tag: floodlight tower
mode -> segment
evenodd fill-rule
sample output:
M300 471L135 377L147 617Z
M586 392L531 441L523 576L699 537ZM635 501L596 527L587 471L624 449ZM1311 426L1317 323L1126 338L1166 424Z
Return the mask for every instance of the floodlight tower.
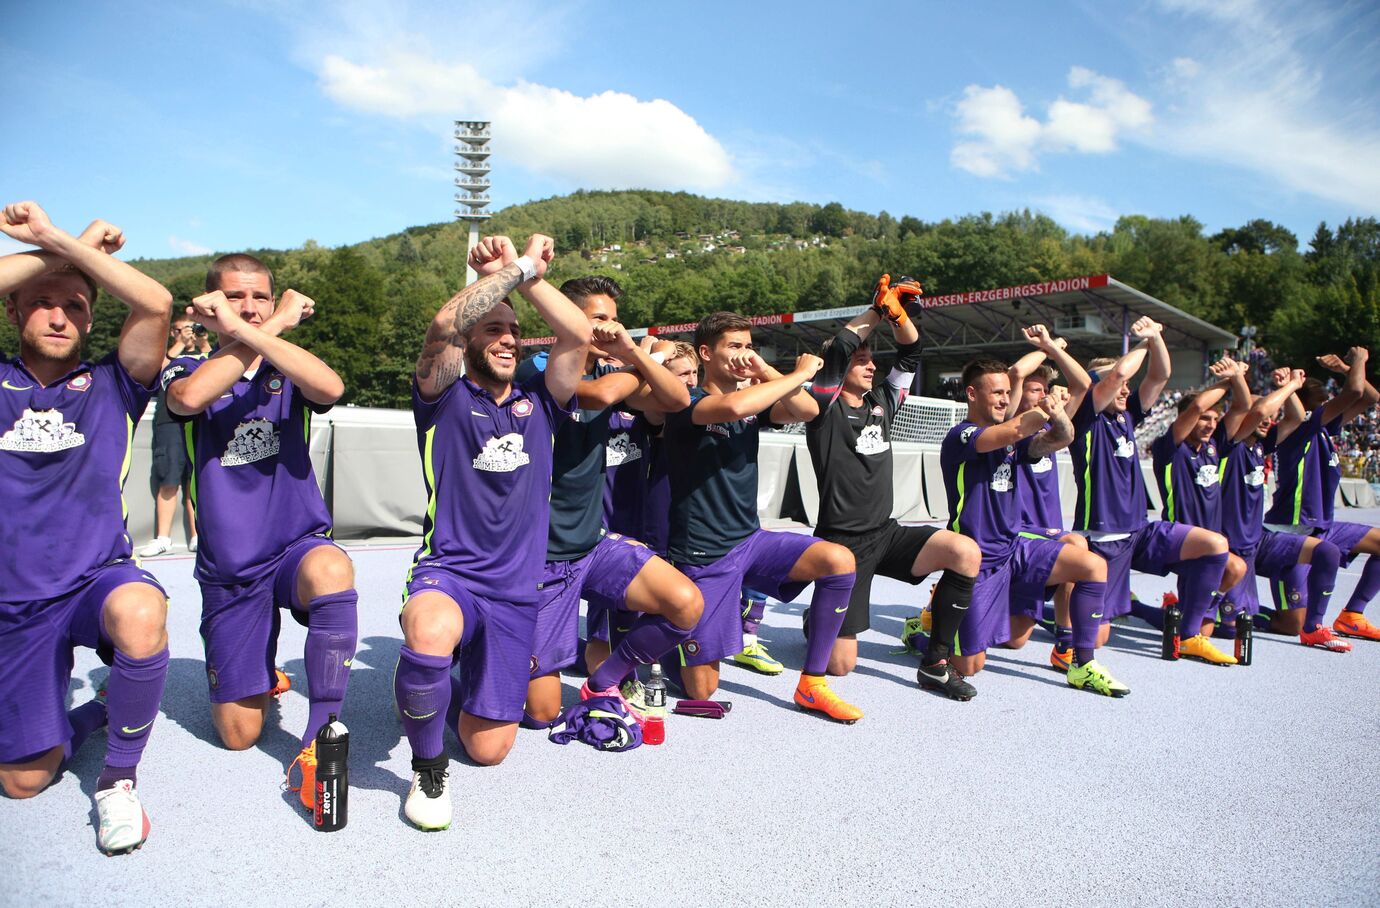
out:
M490 201L490 153L489 143L491 136L491 121L466 121L458 120L454 122L455 154L457 158L454 169L459 172L454 182L458 190L453 198L459 206L455 212L456 219L468 223L468 250L473 250L478 242L480 221L490 218L491 214L484 210ZM467 284L476 281L477 274L467 266Z

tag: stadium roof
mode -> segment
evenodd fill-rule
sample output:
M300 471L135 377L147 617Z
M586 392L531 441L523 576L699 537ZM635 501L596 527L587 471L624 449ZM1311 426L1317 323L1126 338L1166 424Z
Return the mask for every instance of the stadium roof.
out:
M1207 351L1236 347L1237 336L1103 274L1016 286L921 298L911 309L921 328L928 373L956 368L980 352L999 356L1024 353L1030 349L1020 330L1036 322L1048 325L1054 334L1067 339L1071 350L1081 359L1121 353L1130 346L1129 327L1140 316L1149 315L1164 325L1166 341L1171 348ZM756 342L769 359L779 362L813 350L866 307L856 306L751 317ZM635 338L650 334L671 339L691 339L695 326L694 322L629 330ZM878 353L893 350L888 332L873 334ZM523 346L547 346L554 338L525 338Z

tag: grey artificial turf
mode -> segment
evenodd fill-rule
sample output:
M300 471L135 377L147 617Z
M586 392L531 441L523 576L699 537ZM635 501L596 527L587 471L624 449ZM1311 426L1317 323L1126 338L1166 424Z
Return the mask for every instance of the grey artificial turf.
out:
M492 769L467 765L450 736L455 823L448 831L423 835L401 819L410 756L392 705L399 597L410 550L356 549L361 635L345 716L353 734L350 826L335 835L317 834L280 783L306 717L300 626L284 622L279 658L297 687L282 699L258 748L233 754L214 743L197 629L199 600L187 557L148 562L171 593L172 664L160 718L140 769L139 787L154 826L144 849L129 857L105 858L95 849L90 797L105 745L99 732L78 755L69 773L36 800L0 800L1 905L108 903L281 905L498 904L1060 904L1307 905L1380 903L1380 810L1374 789L1380 741L1380 643L1359 642L1349 656L1304 649L1289 639L1259 635L1255 666L1230 669L1159 661L1157 635L1136 624L1120 626L1099 658L1134 690L1121 702L1074 691L1046 664L1050 641L1039 632L1024 651L993 651L973 702L954 703L916 689L914 660L892 653L902 620L929 590L882 579L874 585L873 629L861 636L859 671L833 683L868 715L850 728L797 712L790 703L796 671L769 679L726 665L721 696L735 703L725 720L671 717L665 745L619 755L548 743L541 732L523 731L507 762ZM804 655L800 616L802 602L770 606L761 637L795 671ZM82 703L105 671L91 652L79 651L72 697ZM1169 581L1136 575L1133 587L1155 602ZM1358 564L1344 573L1335 600L1344 603L1356 581Z

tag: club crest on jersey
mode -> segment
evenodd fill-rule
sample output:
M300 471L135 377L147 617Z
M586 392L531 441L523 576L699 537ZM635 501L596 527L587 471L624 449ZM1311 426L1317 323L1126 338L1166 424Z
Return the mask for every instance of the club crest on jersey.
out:
M84 392L92 385L92 376L88 373L84 373L73 378L64 386L69 390Z
M532 675L537 675L539 668L539 660L537 656L534 655L529 658L529 673Z
M533 410L533 405L530 399L525 398L516 402L512 405L511 412L514 417L525 417L531 414ZM574 416L580 412L576 410Z
M1013 472L1010 462L1003 462L993 474L991 482L991 489L995 492L1010 492L1013 487Z
M883 408L879 405L874 405L871 410L871 415L878 417L881 417L883 414Z
M889 444L883 436L881 424L867 425L858 436L855 451L861 455L876 455L889 450Z
M1120 436L1117 440L1114 456L1121 458L1132 458L1136 456L1136 452L1134 442L1129 438L1125 436Z
M1054 462L1050 457L1044 456L1031 465L1031 473L1046 473L1051 471L1054 467Z
M234 466L252 463L278 455L280 448L279 434L273 424L266 417L245 421L236 427L234 436L230 441L221 457L222 466Z
M1194 480L1197 485L1203 488L1209 488L1218 484L1220 477L1218 469L1215 465L1205 464L1199 467Z
M1216 455L1216 449L1214 444L1208 443L1207 450L1209 455Z
M480 454L472 460L474 469L489 472L511 472L530 462L530 456L523 451L524 439L519 433L510 433L499 437L489 438ZM531 402L523 401L518 403L526 404L530 413Z
M209 686L213 689L218 688L219 682L218 672L215 668L207 666L207 675Z
M606 449L606 466L611 467L638 460L642 458L642 452L640 447L632 442L628 432L620 432L609 439Z
M267 380L265 385L270 394L281 394L284 384L283 377L275 375Z
M65 422L60 410L35 410L26 408L11 429L0 436L0 450L35 453L50 453L78 447L85 444L85 436L76 429L75 423Z
M689 656L696 656L700 651L700 646L697 640L687 640L682 646L685 653Z
M1254 468L1251 472L1246 474L1243 478L1244 484L1251 487L1263 487L1266 482L1264 467L1261 465Z

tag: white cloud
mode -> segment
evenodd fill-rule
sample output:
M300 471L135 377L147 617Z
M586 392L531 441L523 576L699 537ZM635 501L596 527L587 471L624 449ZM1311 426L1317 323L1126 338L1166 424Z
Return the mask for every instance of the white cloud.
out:
M189 240L172 235L170 235L167 241L169 248L180 255L206 255L212 253L213 250Z
M1080 233L1093 234L1113 228L1120 213L1102 199L1075 194L1038 197L1032 200L1036 208L1064 226Z
M1372 214L1380 210L1380 117L1373 102L1375 13L1368 28L1354 9L1240 0L1224 3L1201 0L1160 0L1161 7L1186 21L1184 46L1192 55L1174 59L1164 77L1164 94L1171 103L1148 144L1171 154L1238 167L1255 172L1289 192L1302 192Z
M445 123L459 115L495 121L494 152L535 173L592 188L665 188L709 190L725 186L736 177L732 161L723 146L683 110L666 100L643 100L616 90L585 96L519 79L510 85L494 84L469 63L451 63L414 52L393 51L365 63L330 54L319 63L321 90L339 104L360 111L407 119L424 118Z
M969 85L964 89L964 98L957 104L958 132L973 139L955 145L951 153L951 162L955 166L981 177L1003 177L1013 170L1021 171L1035 167L1034 145L1038 142L1042 127L1038 121L1026 115L1015 93L1000 84L991 88Z
M950 160L955 167L986 178L1008 178L1014 173L1037 169L1039 153L1073 152L1096 155L1117 150L1120 135L1147 130L1153 121L1152 103L1128 90L1122 82L1075 65L1068 74L1068 85L1090 97L1087 101L1071 101L1061 96L1049 105L1045 122L1026 114L1018 95L1001 85L988 88L969 84L956 107L956 132L965 138L952 148Z

